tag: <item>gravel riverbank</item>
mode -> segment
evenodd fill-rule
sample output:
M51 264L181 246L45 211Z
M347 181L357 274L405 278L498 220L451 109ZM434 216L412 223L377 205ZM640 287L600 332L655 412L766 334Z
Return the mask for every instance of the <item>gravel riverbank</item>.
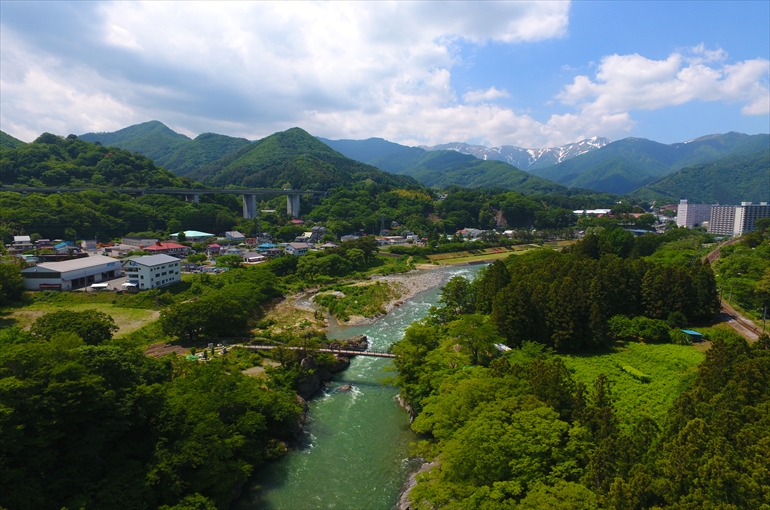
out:
M420 293L445 284L446 277L446 273L440 271L426 270L420 270L401 274L388 275L371 279L372 282L386 282L397 290L398 296L393 299L384 305L385 313L389 312ZM351 326L367 325L375 323L380 317L371 318L358 316L352 316L344 325Z

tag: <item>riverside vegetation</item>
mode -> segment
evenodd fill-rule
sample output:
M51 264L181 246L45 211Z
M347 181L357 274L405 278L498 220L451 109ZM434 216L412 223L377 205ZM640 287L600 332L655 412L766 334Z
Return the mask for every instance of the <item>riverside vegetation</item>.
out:
M489 266L474 282L454 277L443 290L440 307L432 309L428 318L408 328L403 340L393 346L398 374L394 379L415 418L411 428L423 436L414 453L434 462L408 494L413 508L501 509L562 508L760 508L770 499L770 478L765 467L770 456L770 371L770 338L764 336L753 346L734 333L710 329L711 348L704 355L689 346L668 343L682 340L676 328L708 320L718 308L716 282L709 266L696 259L681 267L675 254L678 240L670 238L658 247L654 257L639 258L636 240L606 230L590 235L563 253L531 252ZM493 344L503 342L514 349L500 354Z

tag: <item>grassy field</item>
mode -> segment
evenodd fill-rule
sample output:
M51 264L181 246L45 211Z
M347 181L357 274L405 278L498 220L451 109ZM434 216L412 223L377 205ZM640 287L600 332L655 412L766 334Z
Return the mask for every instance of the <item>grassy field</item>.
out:
M371 318L385 313L384 305L397 294L396 290L388 284L383 282L378 282L368 285L336 285L329 289L338 293L319 293L314 298L314 302L327 308L337 320L345 322L349 320L350 316L358 316Z
M670 344L648 345L637 343L628 343L624 346L618 347L613 353L588 355L563 355L564 362L574 374L575 379L584 383L590 388L598 375L603 372L613 384L612 390L616 400L616 408L618 416L626 424L632 421L638 416L645 415L653 418L661 425L668 409L677 395L689 388L696 375L696 368L705 358L704 354L692 346L682 346Z
M473 252L466 251L432 255L428 256L429 260L435 264L444 265L464 264L479 261L502 259L506 258L511 255L518 255L526 252L532 249L539 249L541 246L533 245L525 245L507 248L490 248Z
M77 302L55 303L36 302L19 309L6 309L0 313L0 327L18 326L26 330L39 317L47 313L63 310L81 311L89 309L95 309L111 316L114 320L119 329L115 336L121 336L136 330L148 322L156 320L159 315L159 311L120 307L107 302Z

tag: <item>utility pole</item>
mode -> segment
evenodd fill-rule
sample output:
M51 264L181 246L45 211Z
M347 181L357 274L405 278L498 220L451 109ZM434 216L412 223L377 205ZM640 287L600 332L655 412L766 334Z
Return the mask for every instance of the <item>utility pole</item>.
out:
M383 233L385 230L384 226L384 222L385 218L384 219L384 214L381 214L381 226L380 235L383 235Z

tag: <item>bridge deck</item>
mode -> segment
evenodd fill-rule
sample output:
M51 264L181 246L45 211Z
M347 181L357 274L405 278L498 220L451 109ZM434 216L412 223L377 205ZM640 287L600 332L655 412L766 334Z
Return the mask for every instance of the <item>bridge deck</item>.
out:
M320 348L312 350L319 352L337 354L347 356L362 356L388 358L395 358L396 356L389 352L373 350L363 351L354 350L336 349ZM286 346L264 345L254 345L250 346L242 346L248 349L255 350L271 350L277 347L282 347L293 350L302 350L305 348L292 346L293 347Z

